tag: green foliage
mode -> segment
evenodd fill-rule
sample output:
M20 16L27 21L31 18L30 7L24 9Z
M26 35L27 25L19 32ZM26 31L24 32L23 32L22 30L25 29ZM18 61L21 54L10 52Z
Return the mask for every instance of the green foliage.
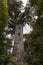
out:
M15 57L11 57L9 60L9 63L6 65L28 65L28 63L24 62L20 61L22 62L18 62Z
M0 65L6 65L8 63L10 55L8 54L11 54L7 51L11 49L11 39L10 39L6 37L6 33L5 29L7 25L8 21L8 11L7 4L7 0L0 0Z
M0 33L3 32L5 27L7 23L8 17L8 12L6 2L5 0L3 1L4 0L0 0Z
M32 6L34 6L38 4L38 0L29 0Z
M43 14L42 13L43 9L42 5L43 7L43 0L38 0L38 4L37 4L33 3L36 1L34 0L34 2L31 0L33 2L32 7L33 5L34 4L35 4L34 10L35 8L35 16L37 12L38 19L37 17L36 21L33 26L33 30L30 35L29 33L28 35L25 42L25 56L26 62L27 62L32 65L43 65ZM37 5L37 10L36 8ZM27 48L26 46L27 44Z

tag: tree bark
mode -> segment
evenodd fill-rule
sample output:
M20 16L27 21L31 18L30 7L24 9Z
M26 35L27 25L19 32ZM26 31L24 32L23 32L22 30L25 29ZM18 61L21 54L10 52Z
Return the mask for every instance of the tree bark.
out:
M23 24L19 23L20 24L16 24L15 27L15 39L13 51L13 55L16 57L17 61L23 61L24 57L23 58L24 49L23 36Z

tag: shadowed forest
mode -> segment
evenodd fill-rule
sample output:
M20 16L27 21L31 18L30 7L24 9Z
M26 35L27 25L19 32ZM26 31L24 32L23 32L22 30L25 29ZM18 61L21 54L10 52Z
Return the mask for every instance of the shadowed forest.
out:
M21 0L0 0L0 65L43 65L43 0L27 0L26 6L24 8L23 3ZM26 34L23 34L23 27L27 24L28 24L32 30L31 29L30 33Z

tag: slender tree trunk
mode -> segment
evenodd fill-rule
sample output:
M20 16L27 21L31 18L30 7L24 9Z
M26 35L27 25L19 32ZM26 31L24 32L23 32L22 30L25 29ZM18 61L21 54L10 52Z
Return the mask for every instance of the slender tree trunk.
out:
M23 37L23 24L19 23L20 24L16 24L15 27L15 41L13 51L13 55L15 55L15 56L18 62L19 61L23 61L24 57L23 59L24 48Z

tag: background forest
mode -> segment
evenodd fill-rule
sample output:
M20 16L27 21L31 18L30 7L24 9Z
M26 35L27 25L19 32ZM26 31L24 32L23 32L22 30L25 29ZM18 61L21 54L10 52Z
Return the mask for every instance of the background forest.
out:
M18 0L0 0L0 65L43 65L43 0L28 0L26 5L24 8L22 1ZM17 55L18 52L17 51L17 50L14 51L14 46L15 48L17 47L13 45L15 44L11 44L14 43L15 32L16 30L16 25L15 27L16 23L19 27L19 24L24 26L21 27L24 27L26 23L27 24L32 28L32 31L31 32L27 34L23 34L23 38L25 39L24 44L23 48L24 47L23 60L21 61L22 60L17 61L15 56L14 56L14 52L17 53L15 55ZM20 33L17 34L20 35L21 31ZM17 41L16 39L15 43ZM17 56L18 58L19 56L20 55ZM21 38L20 41L22 38L21 36ZM10 34L10 38L9 36ZM23 51L21 48L22 51L21 52ZM18 29L17 30L18 32Z

